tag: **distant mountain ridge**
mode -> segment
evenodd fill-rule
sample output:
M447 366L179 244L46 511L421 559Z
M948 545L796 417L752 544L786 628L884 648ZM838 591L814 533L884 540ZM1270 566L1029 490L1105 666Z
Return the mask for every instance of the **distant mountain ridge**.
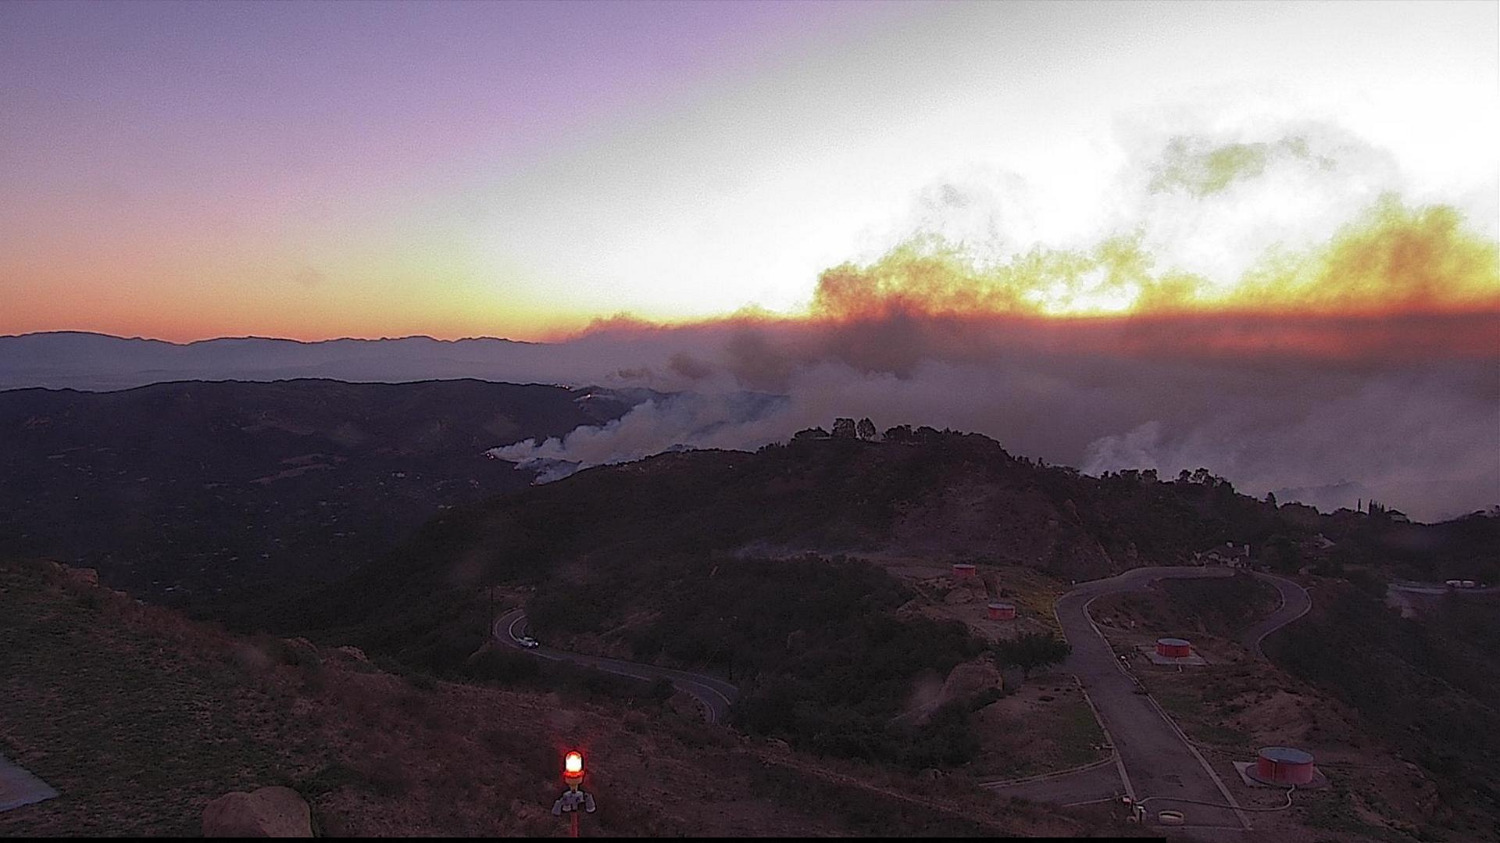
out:
M433 379L475 378L494 381L574 380L583 358L561 346L488 337L442 340L425 336L373 339L346 338L315 341L254 337L216 338L185 343L84 332L45 332L0 337L0 389L36 387L105 391L180 380L271 380L318 377L349 381L407 381Z

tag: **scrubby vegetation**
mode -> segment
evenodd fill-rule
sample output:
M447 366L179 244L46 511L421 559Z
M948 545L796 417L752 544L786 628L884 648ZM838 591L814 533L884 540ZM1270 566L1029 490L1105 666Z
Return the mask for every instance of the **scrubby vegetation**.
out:
M724 558L701 564L666 563L630 568L627 577L601 566L580 582L554 581L540 586L528 609L532 625L550 640L620 629L633 660L718 670L743 686L733 719L745 730L834 755L893 762L912 767L962 764L973 750L969 709L962 700L937 712L921 726L902 726L891 723L905 709L919 674L945 672L982 652L983 646L962 624L897 618L894 611L912 596L884 571L856 561L805 557L785 560Z
M1027 633L1015 638L996 642L993 651L996 661L1003 665L1019 667L1025 676L1042 666L1060 663L1068 657L1072 649L1068 642L1049 633Z
M1500 815L1500 735L1493 726L1500 720L1500 667L1493 655L1500 647L1500 608L1495 603L1449 596L1441 610L1418 620L1404 619L1374 596L1350 586L1333 586L1319 594L1318 610L1309 618L1290 627L1274 640L1270 655L1289 671L1326 689L1358 711L1370 728L1432 773L1443 792L1444 802ZM1500 827L1485 827L1484 834L1500 831Z
M477 655L451 675L455 678L512 688L555 693L562 702L572 705L612 703L631 709L657 711L672 695L675 689L665 680L649 681L585 668L568 663L541 660L526 654L502 648L491 648Z
M168 612L71 581L54 565L0 561L0 720L0 751L54 786L79 808L67 825L58 827L43 810L0 813L0 836L184 836L198 833L198 814L207 800L237 788L282 783L288 770L272 737L248 725L265 716L268 699L244 685L239 669L221 659L222 640L194 654L183 643L181 628Z
M692 717L652 716L608 700L586 705L548 693L484 688L386 672L356 651L323 649L298 639L240 638L91 584L88 577L51 563L0 561L0 618L4 618L5 647L0 649L0 750L62 791L62 797L0 813L0 837L196 836L204 804L225 792L282 784L297 790L312 806L314 830L324 836L557 836L568 826L547 811L560 790L559 746L585 740L590 754L589 787L601 795L601 811L585 820L585 835L826 837L862 834L1003 836L1103 831L1046 809L982 800L980 791L948 782L906 781L898 790L870 769L847 765L835 772L814 758L746 740Z

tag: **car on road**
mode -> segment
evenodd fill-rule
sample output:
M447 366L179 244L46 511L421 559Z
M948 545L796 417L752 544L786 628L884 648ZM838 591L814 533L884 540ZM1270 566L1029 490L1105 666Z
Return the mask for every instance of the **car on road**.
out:
M535 648L539 646L539 642L534 638L530 636L524 636L518 639L519 645L525 648Z

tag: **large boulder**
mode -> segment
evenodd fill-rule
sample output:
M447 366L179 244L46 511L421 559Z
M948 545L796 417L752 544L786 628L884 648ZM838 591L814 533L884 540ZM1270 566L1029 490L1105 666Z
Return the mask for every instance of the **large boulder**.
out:
M1004 683L1001 672L987 659L955 665L944 683L936 706L940 706L954 700L970 696L991 688L1002 688Z
M956 665L940 685L934 681L919 682L906 711L894 718L893 723L908 725L918 725L926 722L931 715L944 705L950 702L972 696L990 688L1004 688L1004 681L999 670L988 660L977 660Z
M285 787L263 787L250 793L231 792L210 802L204 809L202 824L204 837L312 837L310 808L296 791Z

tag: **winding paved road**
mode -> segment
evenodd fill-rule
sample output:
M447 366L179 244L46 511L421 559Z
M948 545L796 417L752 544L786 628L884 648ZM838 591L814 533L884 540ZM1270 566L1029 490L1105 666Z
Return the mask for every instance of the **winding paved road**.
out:
M1058 599L1054 610L1073 651L1062 667L1081 681L1115 750L1115 769L1097 767L1010 785L991 785L993 792L1036 800L1072 804L1125 795L1145 805L1151 816L1164 809L1182 810L1190 826L1248 830L1250 821L1219 776L1158 704L1140 688L1090 617L1089 604L1102 595L1145 589L1153 581L1170 578L1228 577L1236 573L1228 568L1159 567L1135 569L1115 577L1083 583ZM1255 574L1275 586L1282 597L1282 607L1241 637L1255 653L1265 636L1307 613L1311 601L1301 586L1284 578Z
M498 642L537 656L556 661L565 661L610 673L650 681L666 678L672 685L699 700L704 706L705 717L709 723L717 723L721 721L738 695L738 687L711 676L614 659L579 654L548 647L525 648L518 642L526 624L524 609L515 609L496 620L492 628L493 637Z
M1311 608L1311 600L1305 588L1293 581L1281 577L1263 573L1253 573L1257 578L1267 582L1277 589L1281 599L1281 605L1276 611L1244 632L1240 638L1240 643L1262 660L1266 658L1262 649L1262 641L1273 632L1307 614Z

